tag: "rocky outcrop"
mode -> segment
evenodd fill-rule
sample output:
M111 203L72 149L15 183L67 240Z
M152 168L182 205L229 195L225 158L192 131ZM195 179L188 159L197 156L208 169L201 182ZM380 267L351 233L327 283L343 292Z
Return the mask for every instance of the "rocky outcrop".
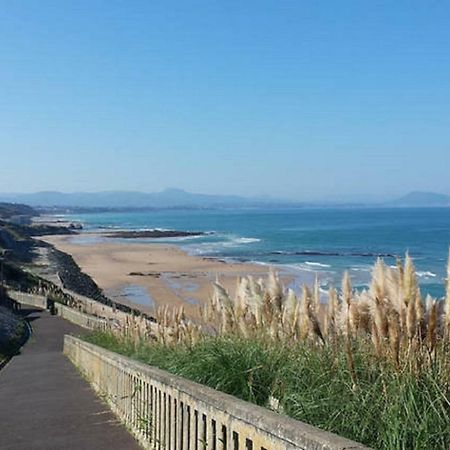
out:
M105 296L102 290L91 277L83 272L71 256L52 247L50 254L50 259L57 269L59 277L65 288L83 296L88 297L108 306L114 307L118 310L138 316L142 316L153 322L154 318L134 308L116 302Z
M124 231L118 231L105 234L106 237L111 238L133 239L134 238L166 238L189 237L202 236L208 233L203 232L195 231L187 231L165 230L158 230L154 230Z

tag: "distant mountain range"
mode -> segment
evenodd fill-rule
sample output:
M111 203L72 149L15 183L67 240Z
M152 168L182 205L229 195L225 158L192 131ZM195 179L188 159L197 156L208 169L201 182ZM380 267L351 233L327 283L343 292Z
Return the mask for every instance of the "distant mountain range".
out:
M285 204L291 203L279 200L271 200L259 198L248 198L230 195L213 195L192 193L179 189L172 188L154 193L147 193L131 191L110 191L90 193L65 193L53 191L49 191L26 194L0 194L0 201L21 203L37 207L80 208L105 208L109 209L126 208L132 209L147 208L182 208L235 207L250 207Z
M179 189L171 188L155 193L147 193L131 191L110 191L90 193L65 193L53 191L49 191L25 194L0 194L0 201L26 204L35 207L66 209L134 209L157 208L198 208L231 207L304 207L310 206L335 207L341 206L350 207L362 206L372 207L376 206L385 207L450 207L450 195L425 192L412 192L400 198L385 203L349 204L327 202L305 203L282 200L262 198L249 198L231 195L213 195L192 193Z
M414 191L404 196L389 203L390 206L405 207L450 207L450 196L443 194L428 192Z

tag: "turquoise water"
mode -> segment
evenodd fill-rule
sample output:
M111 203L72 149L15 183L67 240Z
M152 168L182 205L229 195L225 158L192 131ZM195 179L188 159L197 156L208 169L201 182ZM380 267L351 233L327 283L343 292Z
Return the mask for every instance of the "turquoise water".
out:
M247 262L257 262L281 267L298 275L300 279L311 280L317 273L323 286L338 283L344 270L349 270L355 286L363 286L369 281L370 269L378 256L382 256L388 264L395 264L395 255L403 256L407 250L413 256L417 269L417 273L423 290L437 296L442 296L444 292L443 285L450 238L450 208L434 208L416 209L314 209L188 210L179 210L125 213L103 213L71 215L69 219L81 221L87 231L107 228L124 229L145 229L154 228L213 232L203 237L157 240L157 242L175 243L194 255ZM151 238L139 242L154 242Z

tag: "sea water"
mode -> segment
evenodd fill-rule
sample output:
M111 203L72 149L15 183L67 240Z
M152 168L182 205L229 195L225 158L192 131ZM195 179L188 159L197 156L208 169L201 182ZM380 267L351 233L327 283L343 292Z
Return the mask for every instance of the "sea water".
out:
M366 286L369 281L371 268L378 257L382 257L388 265L395 265L396 257L403 257L407 251L413 257L421 287L424 292L439 297L443 295L450 236L450 208L339 208L295 208L289 209L238 209L160 210L141 212L113 212L70 215L67 219L83 222L86 231L113 229L129 230L158 229L208 232L205 236L166 239L139 239L138 242L146 242L150 245L154 242L177 244L190 254L219 259L264 264L289 271L300 280L311 279L317 275L323 287L339 284L344 271L348 270L356 287ZM86 240L86 233L79 238Z

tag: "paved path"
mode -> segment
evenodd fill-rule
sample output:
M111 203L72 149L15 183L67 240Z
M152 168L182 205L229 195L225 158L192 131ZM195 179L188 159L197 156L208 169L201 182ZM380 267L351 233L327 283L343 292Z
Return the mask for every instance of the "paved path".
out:
M14 357L0 373L0 449L31 450L37 449L48 450L65 449L72 450L118 450L127 449L134 450L140 448L136 442L109 410L96 396L94 392L78 373L72 364L62 353L63 335L68 333L79 335L86 331L58 317L49 315L47 311L27 310L34 333L19 356Z

